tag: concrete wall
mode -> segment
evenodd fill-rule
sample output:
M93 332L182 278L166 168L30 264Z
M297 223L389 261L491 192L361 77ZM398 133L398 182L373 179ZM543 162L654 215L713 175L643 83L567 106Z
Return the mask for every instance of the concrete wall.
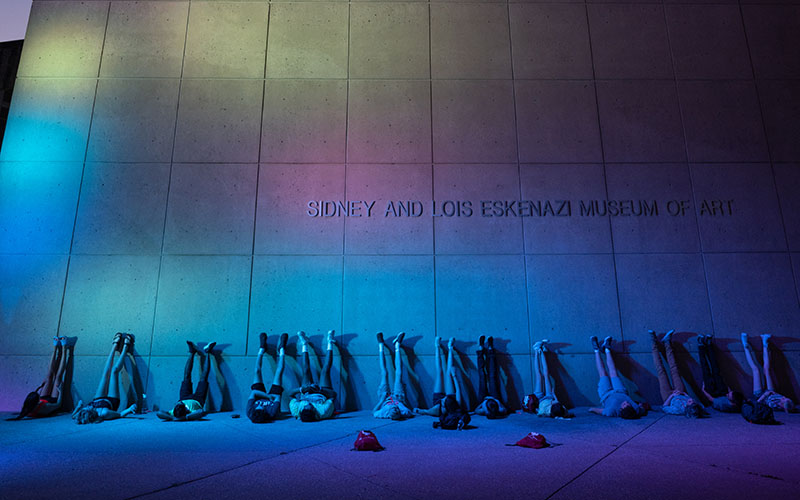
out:
M531 343L546 336L553 344L560 398L576 405L594 404L596 379L588 335L619 338L620 368L642 397L660 403L645 330L678 329L679 359L699 378L693 334L714 332L733 385L746 390L750 384L738 332L772 332L783 353L775 364L782 390L797 398L800 363L800 140L800 57L800 4L720 3L491 2L35 1L0 162L0 409L14 409L44 374L53 334L78 336L75 387L78 396L90 398L114 331L132 331L149 404L169 405L176 398L186 339L220 342L223 391L213 382L213 406L241 409L250 383L258 331L268 331L272 347L280 332L306 330L321 354L323 332L335 328L342 348L334 370L343 409L370 408L377 383L375 332L408 332L409 361L414 369L413 403L431 403L433 336L455 337L470 379L477 380L472 353L480 333L497 337L513 406L532 388ZM535 200L570 200L571 216L482 217L480 200ZM581 216L580 201L656 200L659 216ZM309 200L375 200L372 217L310 217L307 214ZM385 216L388 201L419 201L425 210L421 217ZM432 202L442 211L446 200L472 202L473 216L432 217ZM285 386L297 383L297 365L290 363ZM722 199L710 212L702 203Z

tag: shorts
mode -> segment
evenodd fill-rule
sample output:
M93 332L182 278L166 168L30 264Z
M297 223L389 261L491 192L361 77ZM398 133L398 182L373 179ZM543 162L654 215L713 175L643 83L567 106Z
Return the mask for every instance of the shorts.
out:
M610 394L616 392L624 394L628 393L620 378L604 376L599 379L598 386L598 394L602 403Z
M104 397L99 398L95 398L90 404L92 408L98 409L102 408L109 409L113 411L117 411L119 407L120 403L120 398Z
M267 398L251 398L247 400L246 409L246 414L249 419L255 423L261 423L265 421L257 421L253 418L256 401L265 399ZM277 406L275 409L275 415L272 415L273 418L280 410L280 397L283 392L283 387L276 385L271 385L270 389L268 393L269 394L278 396ZM252 384L251 389L256 391L267 392L263 383Z
M406 396L404 392L392 393L389 388L388 384L381 383L378 389L378 397L379 401L385 400L389 397L391 397L405 404L406 404Z

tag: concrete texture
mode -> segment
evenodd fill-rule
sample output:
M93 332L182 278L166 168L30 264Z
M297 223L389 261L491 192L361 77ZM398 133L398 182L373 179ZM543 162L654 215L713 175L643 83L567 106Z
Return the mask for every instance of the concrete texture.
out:
M150 414L94 425L78 426L67 416L20 422L0 422L3 476L0 493L4 497L51 498L54 487L66 499L100 495L106 498L199 498L271 495L299 498L579 498L607 498L612 491L641 498L670 499L677 491L681 498L694 499L742 495L755 499L793 499L800 484L797 468L800 416L779 415L785 425L761 427L749 424L737 415L714 414L711 418L698 421L655 413L635 422L589 415L585 408L578 408L576 419L556 421L519 413L495 422L476 416L467 431L433 430L431 417L418 417L402 422L374 419L369 412L344 413L329 421L307 424L290 418L259 426L229 413L212 414L202 421L191 423L165 423ZM350 451L360 429L372 429L386 450L378 453ZM537 450L508 446L532 431L541 432L554 447Z
M136 335L141 375L151 406L173 399L187 339L221 342L211 406L240 411L251 381L257 333L267 331L272 349L280 332L308 331L319 354L324 333L334 328L340 345L333 367L342 410L371 407L378 368L373 334L406 331L413 399L430 402L434 338L455 336L472 398L476 374L472 355L479 334L496 336L512 407L531 389L531 343L546 335L555 346L552 358L562 399L580 407L596 403L594 364L587 338L592 333L619 339L619 362L627 384L643 399L659 399L645 330L676 328L678 357L694 380L699 377L693 338L697 333L714 333L730 384L749 393L751 377L743 362L738 332L774 332L783 358L775 368L786 393L798 399L800 359L800 174L797 0L630 1L454 1L284 2L217 0L35 0L0 161L0 387L0 410L13 410L42 374L52 335L78 336L74 393L90 396L113 332L127 329ZM659 216L584 214L582 204L641 200L658 202ZM375 202L373 217L314 216L310 203ZM481 210L481 201L508 203L523 199L537 203L539 215ZM300 368L291 361L286 383L296 383Z

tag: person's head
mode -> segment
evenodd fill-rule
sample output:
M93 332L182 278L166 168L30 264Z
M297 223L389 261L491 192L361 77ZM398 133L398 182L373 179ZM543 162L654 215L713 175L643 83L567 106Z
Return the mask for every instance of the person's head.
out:
M311 404L307 404L299 413L299 419L303 422L313 422L319 420L317 411Z
M25 398L24 402L17 419L23 418L29 414L35 409L38 404L40 400L40 395L36 392L30 392Z
M550 412L552 417L566 417L568 413L566 409L562 403L558 402L554 402L551 406L551 410Z
M449 413L456 412L460 409L460 405L456 399L455 395L449 394L441 401L442 408L445 413Z
M101 419L96 409L89 405L86 405L77 412L74 417L77 423L78 424L82 424L99 423Z
M705 416L705 412L702 407L702 406L695 402L691 402L691 403L687 405L684 412L684 416L688 418L701 418Z
M744 396L741 392L730 390L726 395L731 404L738 409L742 406L744 400Z
M780 401L780 405L783 410L788 413L791 413L795 411L795 406L791 399L787 397L782 397Z
M392 406L391 410L390 408L389 418L393 420L401 420L404 418L398 406Z
M185 404L181 401L174 406L172 411L174 418L182 418L189 414L189 411Z
M500 417L500 409L499 405L497 401L493 399L487 399L485 403L486 417L490 419L495 419Z
M631 404L624 400L620 407L620 417L624 419L637 419L639 416L635 408Z
M250 420L254 423L264 423L270 421L270 416L265 408L260 407L253 409L250 415Z

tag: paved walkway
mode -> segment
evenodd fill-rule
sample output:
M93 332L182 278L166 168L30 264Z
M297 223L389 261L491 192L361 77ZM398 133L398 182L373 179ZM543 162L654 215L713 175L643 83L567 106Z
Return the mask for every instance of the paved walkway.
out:
M470 498L591 499L598 498L655 499L800 499L800 414L778 416L785 425L771 427L750 425L739 416L714 413L712 419L694 420L656 413L635 422L589 415L585 409L576 409L577 419L557 421L519 414L497 422L475 417L474 428L462 432L434 430L431 417L418 417L406 422L374 420L368 412L347 413L329 421L306 424L290 419L258 426L228 413L214 414L199 422L161 422L152 414L99 424L78 426L67 416L20 422L0 421L0 499L137 498L152 499L261 498L350 498L461 499ZM387 450L378 453L350 451L358 429L372 429ZM535 430L560 446L539 450L504 446Z

